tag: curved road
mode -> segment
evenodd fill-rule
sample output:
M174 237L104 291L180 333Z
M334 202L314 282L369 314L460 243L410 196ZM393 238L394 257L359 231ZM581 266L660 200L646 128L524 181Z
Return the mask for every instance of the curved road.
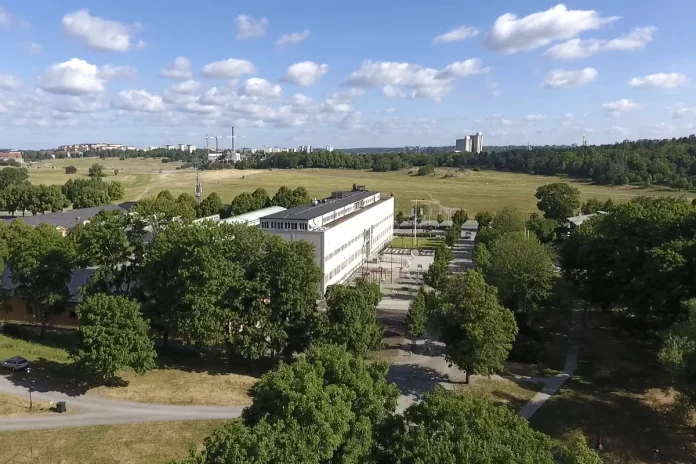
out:
M66 401L68 408L79 410L74 414L58 414L39 416L9 417L0 419L0 431L21 430L30 430L69 427L131 423L139 422L214 419L228 419L235 418L240 416L244 406L183 406L141 403L109 399L83 395L72 396L59 392L51 391L47 392L32 392L32 397L37 400L48 402ZM13 384L5 376L0 376L0 392L16 396L28 397L29 393L27 388Z

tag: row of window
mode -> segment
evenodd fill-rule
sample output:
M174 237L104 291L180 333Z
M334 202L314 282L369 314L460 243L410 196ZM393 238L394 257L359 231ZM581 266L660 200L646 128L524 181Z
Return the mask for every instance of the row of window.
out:
M363 234L361 231L359 234L349 241L345 243L339 248L330 253L325 257L325 261L329 260L344 250L348 247L360 240Z
M378 221L374 226L375 228L388 221L391 221L393 224L393 214L391 214Z
M267 221L263 221L261 225L264 229L289 230L308 230L307 223L285 222Z
M358 250L331 271L325 275L325 281L327 282L337 275L342 271L351 263L362 255L362 250Z
M375 236L373 240L375 243L379 243L383 237L384 237L389 234L393 234L393 226L388 226L385 230Z

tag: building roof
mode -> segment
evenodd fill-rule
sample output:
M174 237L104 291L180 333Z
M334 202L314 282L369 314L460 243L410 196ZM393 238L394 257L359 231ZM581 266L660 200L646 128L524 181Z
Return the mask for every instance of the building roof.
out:
M68 286L71 301L78 301L82 299L79 293L79 288L87 283L96 270L96 268L78 268L73 270L72 276ZM12 293L13 293L17 285L13 282L11 273L8 267L6 267L1 276L2 288Z
M139 203L136 201L128 201L117 204L119 207L127 211L130 211L133 207L137 205Z
M284 211L263 217L263 219L308 220L322 216L331 212L375 195L379 192L373 191L341 191L336 193L342 194L342 198L331 198L323 200L315 205L307 204L288 209Z
M122 210L118 205L110 204L95 207L85 208L65 211L53 213L41 214L33 216L19 217L11 219L6 219L5 222L8 223L14 220L20 220L33 227L36 227L42 223L47 223L53 226L67 229L71 229L77 225L94 217L101 211L109 211Z
M567 218L567 221L572 224L576 226L579 226L588 220L598 215L603 215L608 213L604 211L598 211L597 213L587 214L581 214L577 216Z
M264 208L228 218L222 220L219 222L232 223L244 223L253 222L259 220L263 217L266 217L286 210L286 208L279 206L273 206Z

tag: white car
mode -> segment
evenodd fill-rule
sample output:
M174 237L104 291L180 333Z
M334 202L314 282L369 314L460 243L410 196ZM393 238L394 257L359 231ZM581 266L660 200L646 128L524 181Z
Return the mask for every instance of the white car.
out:
M21 357L17 356L6 360L2 362L2 367L13 371L17 371L26 369L29 365L29 361Z

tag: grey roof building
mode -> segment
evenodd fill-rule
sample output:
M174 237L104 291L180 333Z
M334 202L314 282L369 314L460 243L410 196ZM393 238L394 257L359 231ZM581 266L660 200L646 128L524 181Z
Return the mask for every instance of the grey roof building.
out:
M19 220L35 228L42 223L47 223L61 230L67 232L78 224L85 223L102 211L109 211L124 210L118 205L108 204L94 207L70 210L60 212L43 214L33 216L19 217L4 220L7 224L15 220Z

